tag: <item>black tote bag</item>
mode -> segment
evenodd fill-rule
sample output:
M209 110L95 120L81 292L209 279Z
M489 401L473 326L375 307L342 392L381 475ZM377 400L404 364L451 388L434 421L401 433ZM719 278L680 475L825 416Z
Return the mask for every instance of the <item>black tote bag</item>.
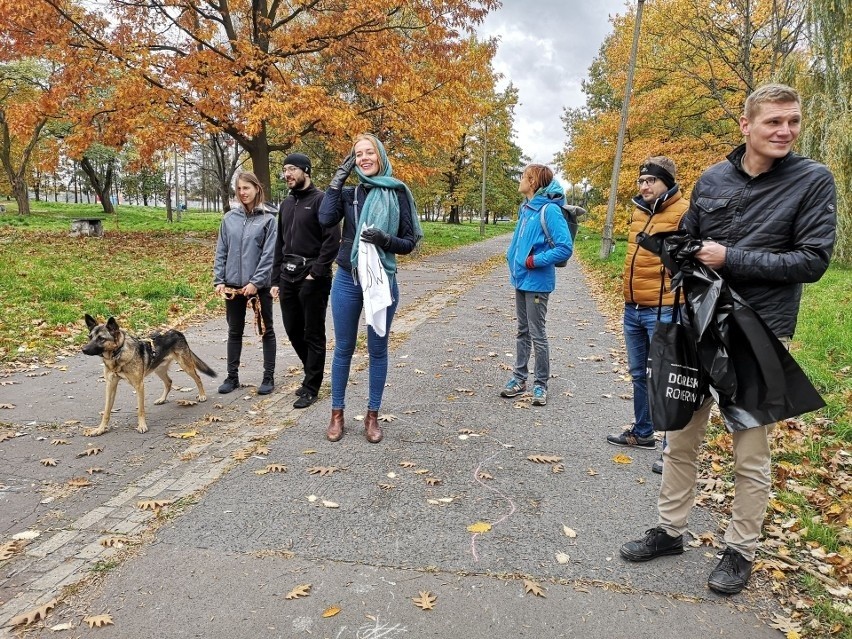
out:
M660 431L672 431L684 428L703 402L705 389L696 341L690 327L683 325L679 310L680 287L676 292L671 323L660 321L659 315L649 347L646 373L649 407L654 429Z

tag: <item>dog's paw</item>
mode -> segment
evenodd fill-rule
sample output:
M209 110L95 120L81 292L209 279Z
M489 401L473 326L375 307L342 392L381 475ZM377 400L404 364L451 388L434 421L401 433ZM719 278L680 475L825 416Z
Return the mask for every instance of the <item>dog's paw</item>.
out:
M153 403L156 405L162 405L168 402L166 398L159 398Z
M207 400L207 396L205 395L197 395L197 401L202 402L206 402Z
M137 426L136 430L141 434L147 433L148 429L147 424L143 423L141 423Z
M99 436L108 431L108 427L102 425L96 428L88 428L84 429L83 435L87 437L92 437Z

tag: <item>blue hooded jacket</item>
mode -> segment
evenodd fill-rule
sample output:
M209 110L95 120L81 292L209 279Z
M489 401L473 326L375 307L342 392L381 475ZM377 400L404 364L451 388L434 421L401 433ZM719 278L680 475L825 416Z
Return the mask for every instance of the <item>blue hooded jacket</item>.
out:
M533 198L521 204L518 214L518 220L511 243L507 251L507 258L511 283L517 290L547 293L554 291L556 282L555 263L568 259L573 254L573 242L566 222L560 207L565 203L564 192L560 184L554 179L545 187L536 192ZM549 245L541 225L540 210L545 206L545 222L555 246ZM526 260L529 255L534 255L534 269L527 269Z

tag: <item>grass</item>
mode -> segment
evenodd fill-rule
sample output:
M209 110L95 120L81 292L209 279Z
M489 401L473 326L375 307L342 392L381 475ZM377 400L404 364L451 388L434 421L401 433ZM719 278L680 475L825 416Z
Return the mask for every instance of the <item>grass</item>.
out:
M26 364L79 348L86 334L81 320L85 312L102 319L114 315L120 324L137 333L165 325L178 327L204 319L221 310L221 301L215 296L211 287L213 255L221 214L184 211L181 222L167 223L163 208L119 206L115 217L104 219L104 238L69 238L70 220L81 217L104 217L99 206L32 202L32 214L22 219L15 211L0 214L0 288L0 364ZM425 238L409 261L481 240L479 224L449 225L429 221L423 224ZM485 238L512 231L513 224L487 225Z

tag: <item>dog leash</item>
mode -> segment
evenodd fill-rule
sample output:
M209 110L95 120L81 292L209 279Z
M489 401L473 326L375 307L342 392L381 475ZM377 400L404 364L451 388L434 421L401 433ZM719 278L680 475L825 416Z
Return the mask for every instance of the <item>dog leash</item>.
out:
M254 314L254 323L255 333L262 338L266 331L266 327L261 310L260 298L256 295L246 296L246 300L247 306L251 308ZM225 287L222 292L223 297L228 300L232 300L240 295L244 295L240 289L235 289L231 287Z

